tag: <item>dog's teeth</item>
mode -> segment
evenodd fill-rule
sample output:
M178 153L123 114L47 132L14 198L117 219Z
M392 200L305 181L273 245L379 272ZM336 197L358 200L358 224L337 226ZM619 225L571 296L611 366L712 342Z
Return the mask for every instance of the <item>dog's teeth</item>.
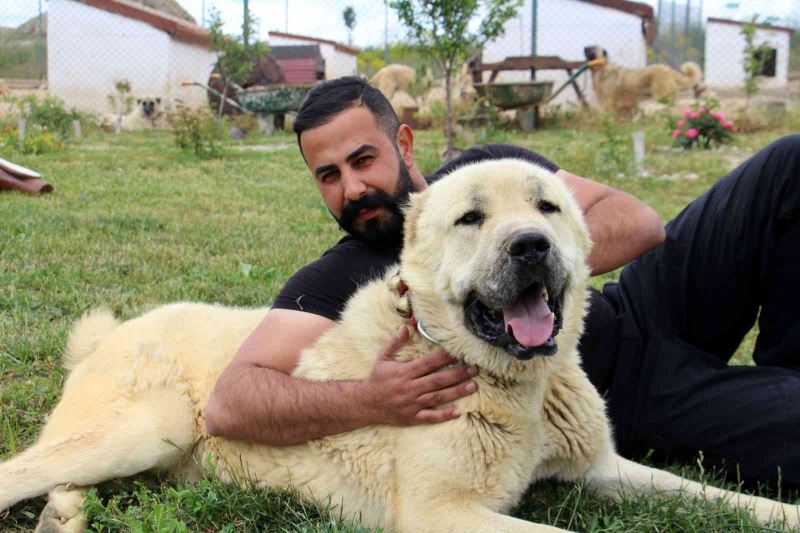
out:
M549 300L549 296L546 288L544 287L542 287L542 296L545 302L548 302Z

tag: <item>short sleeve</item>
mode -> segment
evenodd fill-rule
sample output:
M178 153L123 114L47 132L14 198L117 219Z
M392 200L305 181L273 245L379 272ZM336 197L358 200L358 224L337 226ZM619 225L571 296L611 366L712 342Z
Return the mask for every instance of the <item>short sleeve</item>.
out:
M399 250L393 249L375 249L352 237L345 237L318 259L298 270L287 282L274 301L272 308L293 310L311 313L334 320L338 320L349 298L363 285L383 275L388 267L398 262Z
M513 158L525 160L542 167L552 172L557 172L560 168L558 165L541 155L528 149L508 144L487 144L472 147L464 151L457 157L426 177L427 181L431 183L465 165L482 161L487 160L507 158Z

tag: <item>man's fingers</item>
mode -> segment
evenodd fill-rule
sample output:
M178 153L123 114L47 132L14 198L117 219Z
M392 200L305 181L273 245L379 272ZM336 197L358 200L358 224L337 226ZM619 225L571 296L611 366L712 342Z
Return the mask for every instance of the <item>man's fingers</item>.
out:
M417 378L431 373L453 363L455 359L444 351L438 351L415 360L411 362L407 363L407 370L412 378Z
M416 379L414 385L419 391L422 394L446 388L464 381L478 374L478 368L474 366L467 367L467 366L460 365L455 367L442 370L425 375Z
M415 416L415 420L419 423L436 423L443 422L457 418L461 415L460 414L456 407L449 407L444 409L425 409L418 412Z
M423 395L419 397L418 401L426 407L431 408L450 402L469 395L473 393L477 390L477 386L474 382L471 381L444 389L434 391Z
M393 360L396 354L408 340L409 336L409 332L407 326L401 326L391 340L383 346L379 355L379 358Z

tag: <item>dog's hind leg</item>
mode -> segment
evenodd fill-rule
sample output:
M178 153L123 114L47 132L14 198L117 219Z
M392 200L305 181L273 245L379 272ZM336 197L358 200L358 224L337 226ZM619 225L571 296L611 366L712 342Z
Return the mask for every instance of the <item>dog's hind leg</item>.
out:
M48 493L48 503L42 512L37 526L34 533L81 533L86 530L88 524L86 518L81 512L81 507L85 499L85 490L66 485L57 487Z
M771 500L766 498L739 493L713 487L706 484L692 481L664 471L639 464L611 453L603 460L598 462L586 475L589 485L611 497L619 498L624 495L649 494L677 495L683 494L706 499L721 500L731 507L749 510L761 524L776 523L787 529L796 530L800 525L800 507Z
M93 404L85 400L80 403L70 401L68 393L56 407L36 444L10 460L0 464L0 512L21 500L42 495L62 485L87 487L109 479L128 476L155 468L166 469L177 465L192 449L197 439L193 404L188 397L174 390L157 389L144 392L133 398L118 398L104 402L101 397Z

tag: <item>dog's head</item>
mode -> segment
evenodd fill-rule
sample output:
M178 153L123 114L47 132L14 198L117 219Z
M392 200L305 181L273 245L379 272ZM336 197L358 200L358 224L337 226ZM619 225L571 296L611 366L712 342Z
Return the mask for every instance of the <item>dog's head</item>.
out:
M552 355L562 348L573 349L580 333L588 272L585 261L590 249L590 238L579 207L560 178L540 167L518 160L504 159L477 163L463 167L412 197L406 216L405 240L401 263L402 275L409 287L411 303L416 317L447 350L471 362L505 375L510 365L530 360L538 355Z
M161 98L157 97L145 97L136 99L137 105L141 111L142 115L148 118L154 118L159 113L161 102Z
M597 59L605 59L606 61L609 59L608 54L606 50L600 46L596 45L584 47L584 54L587 61L591 61Z

